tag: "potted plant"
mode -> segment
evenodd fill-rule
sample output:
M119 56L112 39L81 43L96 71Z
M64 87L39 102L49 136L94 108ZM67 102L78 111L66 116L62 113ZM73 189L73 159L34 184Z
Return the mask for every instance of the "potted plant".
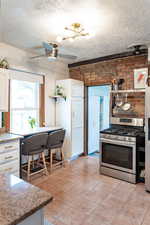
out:
M28 120L29 124L32 129L36 126L36 122L35 118L34 118L30 116L29 115L29 119Z
M56 85L55 94L55 96L60 96L66 100L66 97L64 93L64 88L62 86L58 85Z

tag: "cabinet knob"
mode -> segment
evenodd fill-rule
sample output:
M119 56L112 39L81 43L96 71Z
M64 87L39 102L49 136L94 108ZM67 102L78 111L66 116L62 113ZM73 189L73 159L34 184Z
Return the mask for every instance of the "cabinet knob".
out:
M9 156L5 157L6 160L9 159L13 158L13 156Z
M11 145L9 146L5 146L5 149L13 148L13 146Z

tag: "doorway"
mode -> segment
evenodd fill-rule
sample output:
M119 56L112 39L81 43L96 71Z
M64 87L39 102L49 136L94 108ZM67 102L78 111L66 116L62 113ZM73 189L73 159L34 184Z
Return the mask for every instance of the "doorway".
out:
M100 138L100 131L109 127L110 99L110 92L111 88L110 85L106 85L102 86L96 86L88 87L88 154L93 154L91 153L99 152L100 148L99 150L100 142L99 144Z

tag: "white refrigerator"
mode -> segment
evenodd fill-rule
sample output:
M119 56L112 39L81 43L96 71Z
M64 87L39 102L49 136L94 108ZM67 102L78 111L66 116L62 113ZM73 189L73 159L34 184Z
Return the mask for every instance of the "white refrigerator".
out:
M63 99L59 98L56 102L56 126L62 126L65 130L66 128L66 135L63 149L65 155L65 159L71 159L75 158L80 155L84 152L84 85L82 81L80 81L72 79L67 79L63 80L58 80L56 81L56 85L63 87L64 91L65 96L66 94L66 101Z

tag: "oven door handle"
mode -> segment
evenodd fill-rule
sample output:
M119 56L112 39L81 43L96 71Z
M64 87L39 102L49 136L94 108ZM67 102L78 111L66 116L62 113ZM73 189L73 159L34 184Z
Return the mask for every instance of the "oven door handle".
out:
M127 142L115 140L110 140L103 138L100 139L101 143L108 143L116 145L120 145L132 147L135 146L135 142Z

